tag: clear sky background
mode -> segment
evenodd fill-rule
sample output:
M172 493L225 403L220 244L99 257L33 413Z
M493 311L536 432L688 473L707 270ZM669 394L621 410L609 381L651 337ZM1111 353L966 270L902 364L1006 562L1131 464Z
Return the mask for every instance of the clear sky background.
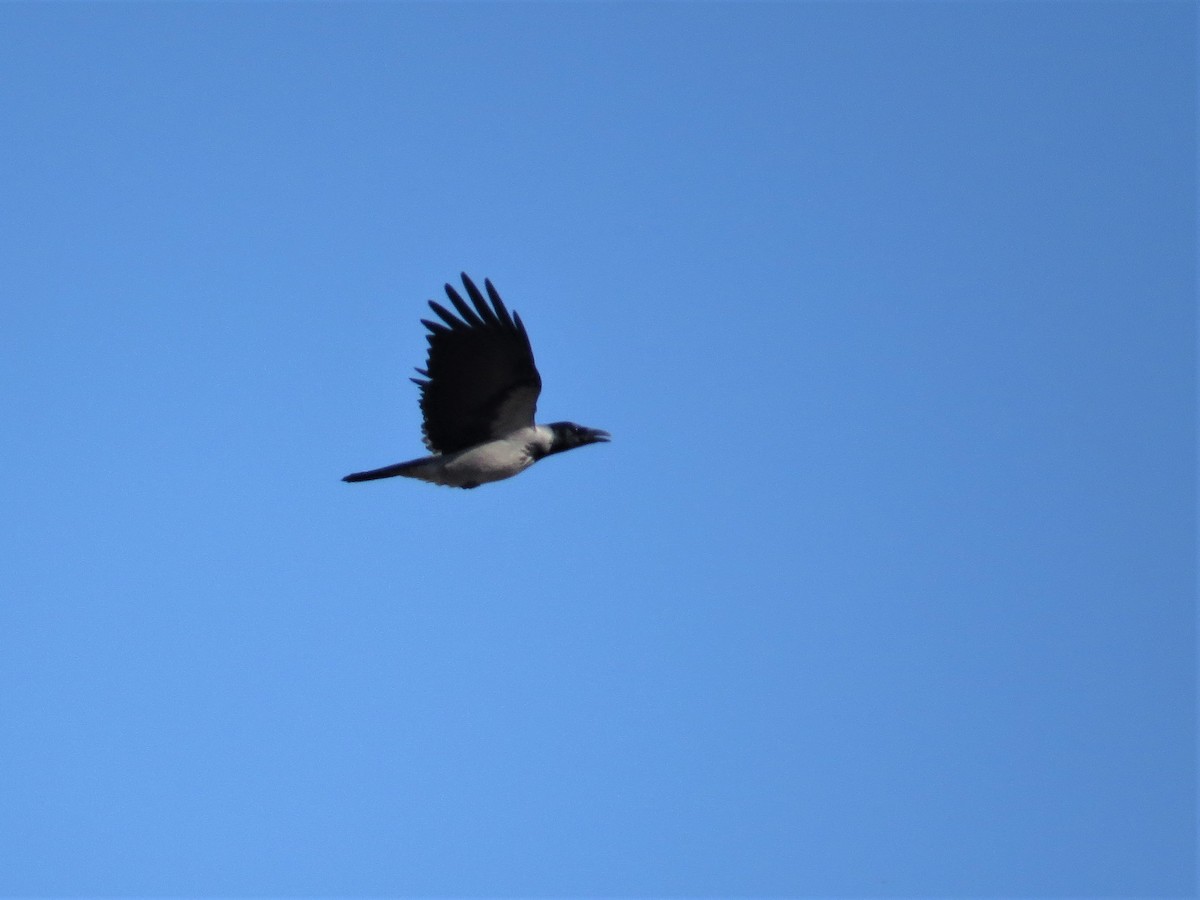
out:
M1 7L0 454L0 895L1185 895L1195 889L1196 6L1187 2L870 4L7 4ZM614 442L547 460L511 481L462 492L401 479L347 486L340 476L421 454L413 366L423 363L425 302L462 271L491 279L527 323L545 383L540 416L610 429Z

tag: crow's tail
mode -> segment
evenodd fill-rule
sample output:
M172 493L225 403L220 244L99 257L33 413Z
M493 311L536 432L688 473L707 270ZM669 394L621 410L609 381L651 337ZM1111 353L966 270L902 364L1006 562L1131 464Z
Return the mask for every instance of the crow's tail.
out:
M359 482L406 475L413 476L415 472L426 460L420 459L399 463L372 470L355 473L345 476L342 480L346 482Z

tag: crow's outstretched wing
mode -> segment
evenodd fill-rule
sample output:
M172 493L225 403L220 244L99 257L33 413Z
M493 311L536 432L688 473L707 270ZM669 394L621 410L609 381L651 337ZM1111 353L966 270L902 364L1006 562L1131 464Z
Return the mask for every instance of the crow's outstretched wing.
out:
M424 377L411 379L420 386L424 444L434 453L452 453L502 436L533 424L541 383L527 334L518 314L510 314L489 279L485 281L487 300L464 272L461 279L472 304L467 304L450 283L444 287L458 317L434 300L428 303L441 321L421 320L429 330L426 368L416 370Z

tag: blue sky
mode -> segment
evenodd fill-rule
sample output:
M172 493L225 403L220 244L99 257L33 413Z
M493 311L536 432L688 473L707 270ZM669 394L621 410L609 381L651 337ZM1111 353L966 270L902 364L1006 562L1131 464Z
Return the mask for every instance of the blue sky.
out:
M0 595L0 895L668 896L1189 896L1196 887L1195 351L1196 247L1196 7L1188 3L871 4L7 4L0 7L3 206L0 228L0 409L4 414ZM425 302L462 271L491 279L527 323L545 384L540 415L610 429L614 442L550 459L514 480L463 492L401 480L347 486L340 476L421 453L413 366L423 363Z

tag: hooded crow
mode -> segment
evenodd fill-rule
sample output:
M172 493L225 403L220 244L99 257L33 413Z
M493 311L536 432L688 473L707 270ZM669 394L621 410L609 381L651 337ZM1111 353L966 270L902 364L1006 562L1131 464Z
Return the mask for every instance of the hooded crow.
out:
M416 370L423 378L410 379L420 386L423 442L433 455L343 477L345 482L357 482L397 476L410 477L441 485L469 488L515 476L546 456L611 438L607 432L564 421L540 426L533 421L542 384L524 325L516 312L510 313L490 281L485 279L486 299L465 272L461 280L471 303L467 304L453 286L445 284L445 291L458 316L433 300L428 304L441 321L424 320L429 347L425 368Z

